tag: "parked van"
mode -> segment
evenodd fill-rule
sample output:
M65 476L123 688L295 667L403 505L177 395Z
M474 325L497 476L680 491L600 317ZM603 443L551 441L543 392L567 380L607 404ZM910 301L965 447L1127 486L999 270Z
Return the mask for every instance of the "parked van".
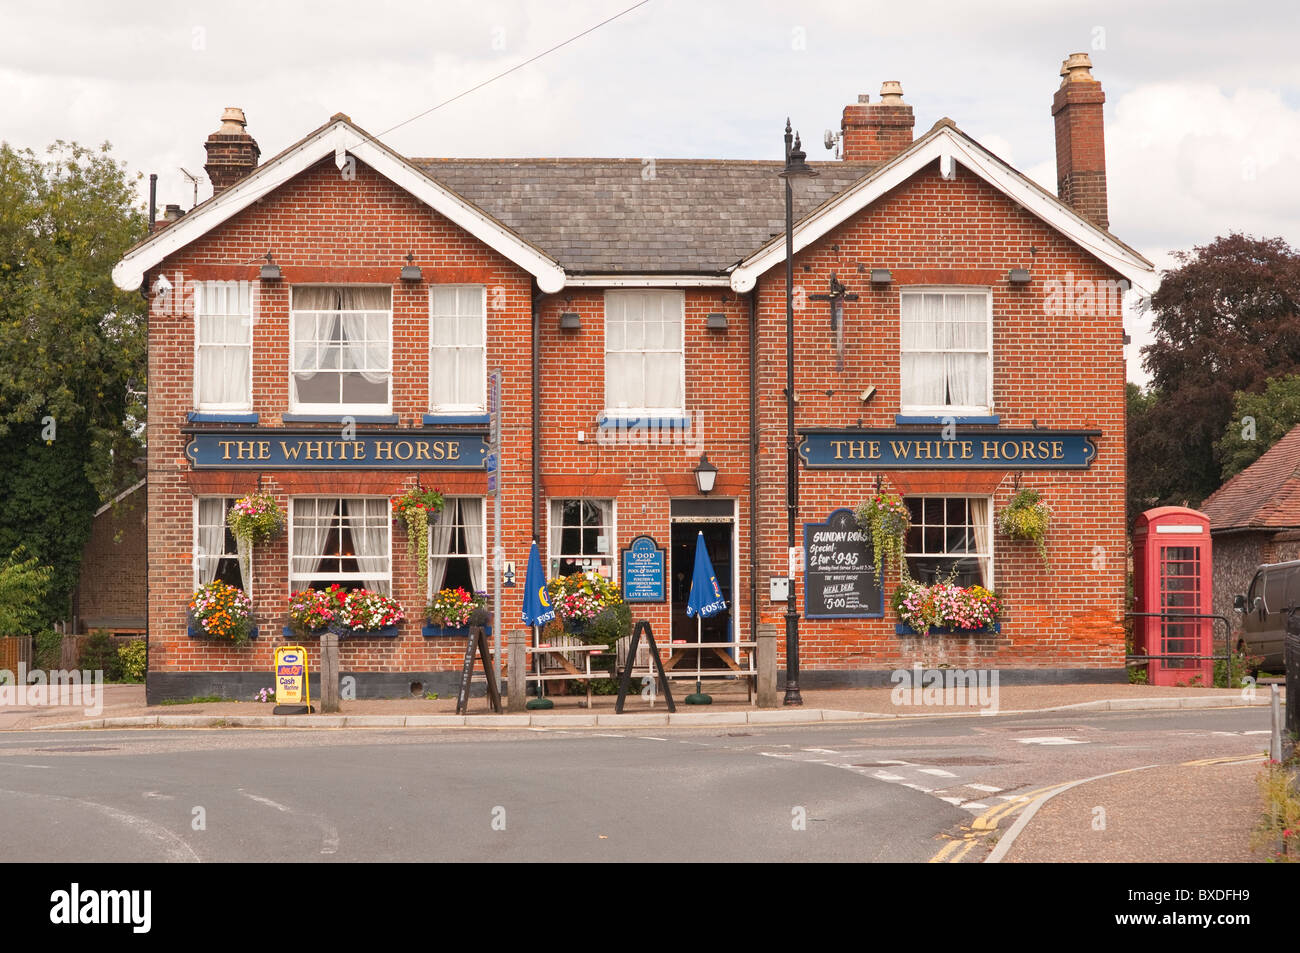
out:
M1291 607L1300 607L1300 559L1281 563L1260 565L1246 594L1235 596L1234 607L1243 614L1243 631L1238 643L1238 650L1263 657L1261 667L1277 671L1284 665L1284 645L1288 612Z

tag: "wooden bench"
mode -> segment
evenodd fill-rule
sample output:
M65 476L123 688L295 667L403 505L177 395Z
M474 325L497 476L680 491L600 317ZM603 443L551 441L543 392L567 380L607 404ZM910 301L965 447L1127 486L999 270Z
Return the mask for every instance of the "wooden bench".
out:
M706 642L676 641L664 646L671 652L664 664L665 676L670 679L695 679L744 678L747 690L747 701L752 701L756 686L756 641ZM649 652L649 645L643 640L638 645L637 657L633 661L631 672L633 678L657 677ZM678 668L679 664L692 652L710 652L724 663L724 668ZM623 663L630 647L631 636L620 639L617 644L616 673L621 676ZM732 649L744 654L739 663L729 655Z

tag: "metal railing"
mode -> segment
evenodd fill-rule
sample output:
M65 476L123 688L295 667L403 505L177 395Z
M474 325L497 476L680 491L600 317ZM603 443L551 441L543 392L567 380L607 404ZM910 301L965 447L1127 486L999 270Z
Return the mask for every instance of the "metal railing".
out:
M1191 613L1176 611L1164 612L1126 612L1124 618L1158 618L1164 620L1186 621L1200 619L1209 619L1223 623L1225 631L1224 637L1225 654L1203 655L1166 653L1168 654L1126 655L1126 664L1137 662L1160 661L1175 659L1225 661L1231 673L1232 645L1232 636L1231 623L1227 617L1219 614Z

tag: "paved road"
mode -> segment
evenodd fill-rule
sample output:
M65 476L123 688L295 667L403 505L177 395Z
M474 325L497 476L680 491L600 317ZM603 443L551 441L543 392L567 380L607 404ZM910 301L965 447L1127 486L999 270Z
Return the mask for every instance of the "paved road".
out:
M1005 828L1022 803L1016 797L1047 785L1136 766L1250 754L1266 748L1267 711L1232 710L945 718L768 729L600 731L162 730L6 733L0 736L0 848L4 860L332 861L569 860L926 861L946 851L946 859L982 860L982 849L948 850L977 817L995 815Z

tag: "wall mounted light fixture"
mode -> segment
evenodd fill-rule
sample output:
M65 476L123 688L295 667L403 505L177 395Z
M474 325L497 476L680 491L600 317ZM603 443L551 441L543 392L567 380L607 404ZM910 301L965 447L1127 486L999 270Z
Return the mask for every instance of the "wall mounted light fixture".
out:
M407 264L402 267L400 273L400 279L403 281L422 281L422 269L418 266L414 264L414 258L413 253L409 253L406 257Z
M282 273L279 265L273 262L272 254L269 250L265 256L267 264L263 264L260 269L260 279L266 281L273 281L282 279Z

